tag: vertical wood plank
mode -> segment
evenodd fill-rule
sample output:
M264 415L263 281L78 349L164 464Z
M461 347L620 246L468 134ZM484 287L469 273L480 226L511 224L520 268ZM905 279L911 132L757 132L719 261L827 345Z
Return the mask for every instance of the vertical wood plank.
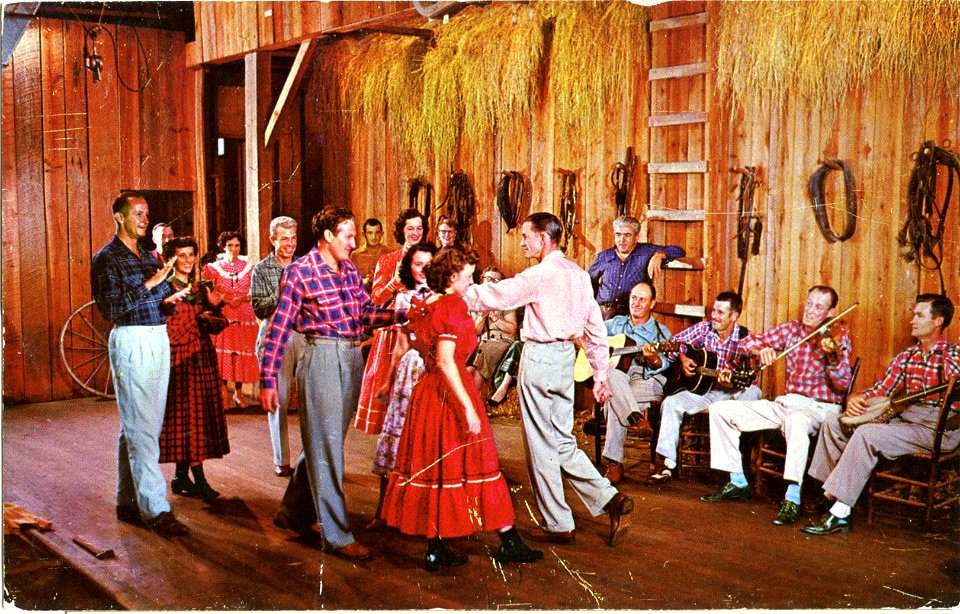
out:
M246 157L245 192L246 230L248 256L253 263L269 252L269 230L274 194L272 149L263 149L263 136L271 98L271 58L268 52L253 52L246 55L244 63L245 85L245 151Z
M2 71L2 133L0 159L2 166L2 224L0 228L2 232L3 358L3 399L23 400L24 396L24 363L21 312L21 250L19 228L19 209L16 144L16 112L14 80L14 73L19 67L16 54Z

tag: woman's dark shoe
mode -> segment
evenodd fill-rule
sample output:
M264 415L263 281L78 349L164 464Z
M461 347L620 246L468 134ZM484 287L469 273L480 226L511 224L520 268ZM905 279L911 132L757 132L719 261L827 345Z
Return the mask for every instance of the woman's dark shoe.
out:
M179 495L187 497L194 498L198 496L195 484L190 480L189 473L189 465L186 463L177 463L175 476L171 483L171 488L173 493Z
M468 556L455 552L448 548L444 542L438 538L431 538L428 543L428 548L424 560L424 567L427 571L436 572L442 567L462 566L466 564L468 560Z
M511 562L522 563L527 563L539 561L543 558L543 551L531 548L523 542L515 528L511 528L510 530L500 533L501 544L495 556L496 560L501 563L507 563Z
M191 468L195 482L194 487L194 491L199 498L206 502L211 502L220 496L220 493L211 487L207 482L204 475L202 464Z

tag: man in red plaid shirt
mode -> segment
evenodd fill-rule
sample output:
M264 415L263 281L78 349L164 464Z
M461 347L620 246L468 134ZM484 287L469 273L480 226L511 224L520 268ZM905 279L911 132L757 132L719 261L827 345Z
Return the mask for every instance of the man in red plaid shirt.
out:
M783 432L787 446L784 473L787 489L774 525L794 524L799 516L800 490L809 452L810 436L817 434L822 423L827 419L839 415L841 398L851 381L851 370L849 360L850 338L844 333L838 345L828 334L822 340L803 343L786 356L786 393L773 401L763 400L750 401L732 400L715 402L710 407L711 468L730 472L730 480L720 491L701 497L706 502L749 499L753 494L744 476L740 445L740 433L777 428ZM835 315L838 298L836 291L828 286L814 286L809 290L800 319L788 321L762 333L751 334L742 343L743 350L759 357L761 363L766 366L773 363L778 354L797 343Z
M280 298L265 339L261 367L261 406L272 413L279 407L277 379L285 346L293 329L305 335L306 346L296 372L303 449L273 524L295 531L305 538L316 539L313 524L319 520L325 541L335 555L352 560L370 559L370 551L354 540L347 518L343 493L344 439L358 402L363 366L360 344L364 329L393 324L404 313L375 307L362 284L360 275L350 256L356 245L356 224L349 209L327 207L314 216L312 226L317 246L285 268L280 281Z
M812 477L823 482L824 491L827 497L836 501L829 511L820 521L805 526L802 531L815 535L849 531L851 527L849 514L867 482L880 456L891 459L914 452L931 452L933 445L934 433L943 391L918 398L888 423L869 423L858 426L849 438L842 432L838 418L834 417L823 424L809 472ZM904 396L934 387L960 375L960 345L948 343L943 332L953 318L954 306L946 296L922 293L916 301L911 322L911 334L918 341L895 356L882 379L873 386L848 399L846 413L852 416L861 415L868 407L868 399L880 396ZM960 430L951 430L944 433L941 449L952 450L960 443ZM960 404L955 404L953 410L960 410Z

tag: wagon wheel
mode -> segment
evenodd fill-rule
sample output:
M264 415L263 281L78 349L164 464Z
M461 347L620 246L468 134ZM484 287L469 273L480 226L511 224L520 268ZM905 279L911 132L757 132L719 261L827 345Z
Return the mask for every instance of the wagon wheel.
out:
M115 398L112 371L109 359L109 348L108 339L112 324L104 320L95 306L95 301L90 301L73 312L64 324L60 337L60 354L66 369L74 381L86 391L105 398Z

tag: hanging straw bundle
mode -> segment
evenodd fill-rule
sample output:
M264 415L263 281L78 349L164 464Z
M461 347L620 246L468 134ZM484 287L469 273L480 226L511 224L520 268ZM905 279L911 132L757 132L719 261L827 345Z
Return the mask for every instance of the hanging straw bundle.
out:
M718 57L716 79L718 89L736 107L754 106L761 98L768 97L775 103L781 103L788 92L793 92L820 108L837 110L849 90L876 84L882 87L905 81L919 87L929 96L956 91L960 84L960 3L953 0L864 0L860 2L821 0L814 2L724 2L720 9L717 30Z

